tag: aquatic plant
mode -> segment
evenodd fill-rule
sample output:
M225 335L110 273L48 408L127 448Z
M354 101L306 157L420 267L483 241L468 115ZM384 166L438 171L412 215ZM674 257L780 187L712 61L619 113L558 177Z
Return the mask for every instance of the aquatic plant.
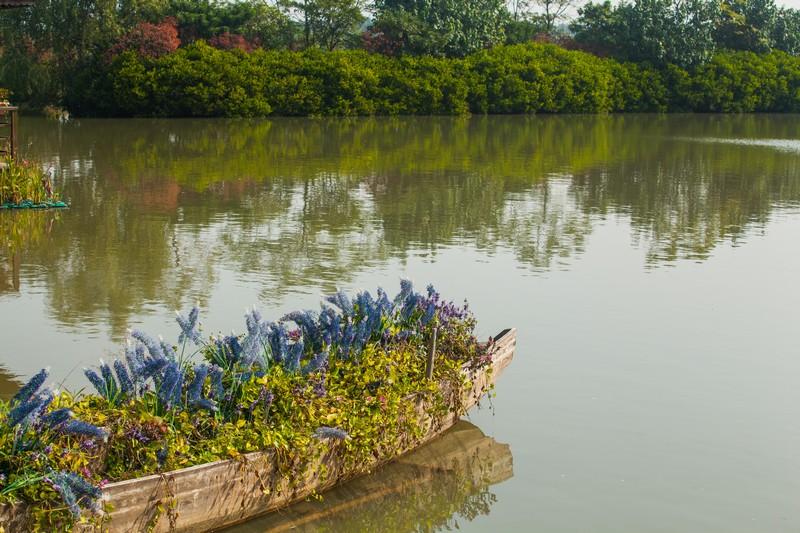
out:
M40 164L29 160L13 158L9 156L0 158L0 205L7 204L19 204L26 200L38 204L44 202L50 202L58 200L58 195L53 191L52 179L49 172L44 171Z

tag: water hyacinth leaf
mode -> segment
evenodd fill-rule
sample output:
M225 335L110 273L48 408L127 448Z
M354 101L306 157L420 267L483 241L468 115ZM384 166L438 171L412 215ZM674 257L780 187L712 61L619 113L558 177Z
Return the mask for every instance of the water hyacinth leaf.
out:
M21 403L30 400L39 390L44 383L48 376L48 369L42 369L29 380L17 393L12 399L12 403Z

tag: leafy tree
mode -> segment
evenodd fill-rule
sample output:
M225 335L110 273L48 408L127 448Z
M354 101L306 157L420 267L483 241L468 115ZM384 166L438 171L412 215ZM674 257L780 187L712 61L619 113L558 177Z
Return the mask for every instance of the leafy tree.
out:
M779 13L778 9L773 0L725 0L720 5L721 9L719 22L715 34L715 40L721 48L733 50L745 50L757 52L768 52L772 46L773 33Z
M578 8L582 2L581 0L530 0L531 7L535 7L538 16L543 24L545 33L549 34L553 34L557 23L566 19L571 11Z
M719 7L715 0L635 0L631 3L625 2L613 7L609 2L602 4L588 4L580 10L579 17L571 26L576 42L588 49L600 49L619 59L649 63L660 66L675 64L684 67L691 67L706 62L716 50L714 38L715 24L719 16Z
M774 49L781 50L793 55L800 55L800 11L789 8L779 9L772 31L771 38Z
M88 68L102 52L115 41L122 31L117 19L115 0L37 0L32 7L15 11L0 18L0 47L2 51L2 60L0 64L0 77L19 101L27 101L39 105L60 102L76 74Z
M290 13L295 15L302 27L302 41L305 48L318 46L328 50L333 50L340 47L349 37L355 35L359 26L365 19L362 13L365 6L361 0L282 0L282 6Z
M545 26L542 20L538 17L532 17L510 18L506 23L504 29L506 44L518 44L533 41L540 35L546 32Z
M286 14L274 5L269 4L263 0L256 0L253 4L254 9L252 16L239 30L244 37L262 47L270 49L285 48L291 46L294 41L295 33L295 26Z
M401 50L405 53L460 57L503 41L505 21L507 17L507 12L502 0L377 0L375 31L385 34L389 39L398 43Z
M159 24L152 24L148 22L141 22L124 35L120 39L108 52L111 57L130 49L143 57L157 58L174 51L179 47L180 43L174 19L170 18Z

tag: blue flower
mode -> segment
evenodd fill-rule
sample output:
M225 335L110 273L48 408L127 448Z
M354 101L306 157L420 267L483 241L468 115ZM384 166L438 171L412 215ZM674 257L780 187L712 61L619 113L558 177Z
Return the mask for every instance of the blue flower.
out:
M183 373L177 363L168 363L164 372L162 381L158 391L158 396L168 409L181 404L181 397L183 381Z
M107 395L107 389L106 384L104 379L97 374L94 370L87 368L84 369L84 374L89 381L95 388L101 396L106 397Z
M304 311L295 311L288 314L281 318L282 321L291 321L296 323L300 328L304 337L304 341L311 345L315 349L321 347L322 341L322 336L318 324L319 319L316 312L309 310Z
M144 352L141 347L130 342L127 342L125 350L125 355L128 366L135 380L143 380L142 375L145 367Z
M166 358L159 343L154 339L140 330L131 330L131 337L142 343L147 349L151 357L158 359Z
M394 301L395 306L399 306L403 304L406 300L413 292L413 285L411 281L407 279L402 279L400 283L401 287L400 291L395 298Z
M323 368L326 364L328 360L329 355L327 351L323 351L314 356L302 369L302 373L306 375L319 370Z
M220 401L225 397L225 391L223 383L223 371L220 367L213 365L209 368L209 372L211 383L211 395L215 400Z
M134 385L126 368L124 363L120 360L114 360L114 368L120 388L121 392L128 397L135 395L135 390Z
M41 421L44 426L54 429L65 423L72 418L72 413L70 409L66 408L61 408L44 415L41 419Z
M12 399L12 403L21 403L30 400L38 391L48 377L48 369L43 369L33 376L17 393Z
M62 427L61 431L66 434L86 436L103 440L107 439L107 433L101 429L91 424L78 420L70 420Z
M190 340L200 347L202 342L197 326L199 315L199 308L196 306L191 309L187 319L178 311L176 311L176 319L181 329L178 342L180 344L187 340Z
M325 300L331 303L339 308L344 316L352 316L354 313L353 305L346 293L341 290L337 290L337 292L331 295L326 296Z
M31 398L28 400L19 404L8 413L7 419L6 423L10 428L27 421L30 417L44 406L45 408L52 400L52 394L39 395L41 396Z
M288 332L283 324L271 324L267 334L268 343L269 343L272 360L277 363L282 363L288 355L289 347Z
M289 371L293 372L299 369L300 363L304 349L304 343L302 338L296 341L295 343L290 346L289 354L288 358L284 362L284 367Z
M74 519L80 518L80 509L78 505L77 498L68 480L60 473L53 473L48 476L52 486L55 491L58 492L64 502L71 513Z
M64 480L66 480L73 492L80 497L87 497L93 500L99 499L102 495L102 490L88 482L83 477L72 472L62 471L60 473Z

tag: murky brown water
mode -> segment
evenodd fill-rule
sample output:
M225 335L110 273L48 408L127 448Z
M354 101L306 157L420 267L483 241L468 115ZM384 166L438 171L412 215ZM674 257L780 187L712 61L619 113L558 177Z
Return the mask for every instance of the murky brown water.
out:
M499 383L493 409L476 412L471 419L486 435L511 446L513 478L489 477L466 488L458 483L486 465L469 461L440 480L392 492L392 470L364 482L381 485L387 496L370 504L341 504L357 486L329 496L330 505L307 509L324 520L313 522L292 514L289 522L308 531L410 531L453 527L477 531L796 531L800 529L800 347L798 337L800 282L800 116L696 116L522 117L326 120L84 120L64 125L25 116L20 137L27 153L51 163L72 209L60 212L0 213L0 392L8 394L21 380L47 364L73 388L83 385L79 368L116 352L129 326L174 336L173 310L201 302L205 332L241 330L243 308L256 303L269 318L295 308L316 306L320 294L334 288L395 287L402 276L437 285L447 296L469 299L480 320L481 336L511 325L519 329L519 347L513 366ZM260 521L245 525L247 531L281 530L286 524Z

